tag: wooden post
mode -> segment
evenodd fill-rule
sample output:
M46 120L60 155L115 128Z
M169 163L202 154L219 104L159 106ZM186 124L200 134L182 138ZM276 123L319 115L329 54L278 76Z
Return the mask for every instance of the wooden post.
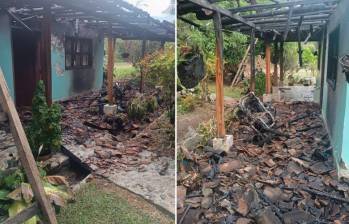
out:
M140 70L141 69L140 73L141 72L140 88L140 93L142 93L144 89L144 70L142 66L141 66ZM142 60L144 58L146 50L146 45L147 41L146 40L142 40L141 56Z
M15 107L13 100L12 100L2 71L0 68L0 103L4 111L8 116L10 123L11 131L16 144L19 157L21 164L23 167L29 182L31 186L36 200L39 204L44 216L50 224L57 224L55 213L45 193L44 188L41 181L39 172L35 161L28 141L24 130Z
M280 43L280 54L279 52L280 60L280 80L279 85L283 86L284 84L284 43L282 40Z
M271 85L270 68L270 61L271 57L270 44L269 42L265 42L265 46L266 54L265 52L266 69L266 94L270 94L271 92Z
M250 40L250 60L251 64L250 66L251 70L250 87L250 91L254 92L255 90L255 32L254 28L251 29Z
M114 38L110 36L108 38L108 56L107 75L107 88L108 100L109 104L114 104L113 89L113 83L114 57L114 44L115 46Z
M223 40L222 31L221 16L219 12L215 12L213 19L216 39L216 110L217 132L217 137L225 137L224 114L224 96L223 75L223 71L224 67L223 62Z
M274 44L274 60L275 58L274 65L273 83L273 85L278 86L278 69L279 57L278 42L275 41Z
M48 1L43 1L44 9L44 14L42 22L41 33L41 66L42 70L41 74L42 76L41 78L44 82L47 102L50 106L52 103L52 89L51 68L51 13L50 4L46 2Z

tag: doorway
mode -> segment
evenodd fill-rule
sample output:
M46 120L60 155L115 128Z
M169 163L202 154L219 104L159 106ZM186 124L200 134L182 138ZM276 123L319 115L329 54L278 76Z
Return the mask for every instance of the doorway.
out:
M16 106L20 107L27 106L31 106L36 84L40 77L39 72L39 51L40 33L21 29L12 29L12 36L13 58L14 72L15 92L15 96Z

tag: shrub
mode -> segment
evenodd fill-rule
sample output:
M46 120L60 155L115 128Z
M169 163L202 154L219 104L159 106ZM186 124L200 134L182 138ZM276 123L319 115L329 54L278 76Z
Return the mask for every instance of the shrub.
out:
M138 98L135 98L130 102L128 106L128 110L127 110L129 118L134 119L140 120L143 119L143 118L146 113L146 108L141 97L136 97Z
M46 101L44 81L40 80L37 85L33 99L32 104L32 119L27 129L27 136L34 156L36 157L42 154L47 154L54 150L59 150L61 146L61 128L60 124L61 116L61 110L59 104L52 104L50 108ZM42 147L41 152L39 152L40 147Z
M175 100L174 98L175 94L175 56L173 47L165 47L165 50L160 50L146 56L143 59L139 64L139 65L143 70L146 80L151 82L155 86L163 86L164 98L164 102L166 102L166 106L169 107L174 104Z
M266 89L266 83L265 74L263 72L259 72L256 74L256 78L255 83L256 84L255 89L255 93L257 96L261 96L265 93Z
M153 113L151 112L153 112L158 108L158 104L157 100L155 96L152 96L145 100L145 105L147 112Z
M178 103L179 111L183 112L181 113L186 113L191 112L195 110L195 106L199 103L199 100L197 96L193 95L188 95L179 99Z

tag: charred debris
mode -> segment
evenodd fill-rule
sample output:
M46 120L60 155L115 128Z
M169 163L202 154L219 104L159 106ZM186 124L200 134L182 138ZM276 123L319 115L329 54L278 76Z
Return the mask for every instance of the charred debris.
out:
M299 223L348 223L349 184L338 179L336 171L328 134L321 119L319 106L310 102L284 102L263 104L252 92L241 99L238 105L228 109L226 126L228 133L234 135L234 143L228 152L213 148L212 140L204 141L205 137L199 132L192 132L181 146L181 158L179 162L177 198L178 223L220 223L225 224L236 223L240 224L255 223L261 224L280 223L290 224Z

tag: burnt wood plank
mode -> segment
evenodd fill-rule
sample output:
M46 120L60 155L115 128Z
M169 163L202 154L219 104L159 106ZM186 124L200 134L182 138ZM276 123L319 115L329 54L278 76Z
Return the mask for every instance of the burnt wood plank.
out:
M28 141L24 130L20 120L13 101L10 95L2 70L0 68L0 102L4 111L8 116L10 123L11 131L15 141L17 148L21 164L23 167L27 177L28 181L31 185L36 201L38 202L43 213L48 223L53 224L57 224L55 213L46 195L41 181L39 172L35 161Z

